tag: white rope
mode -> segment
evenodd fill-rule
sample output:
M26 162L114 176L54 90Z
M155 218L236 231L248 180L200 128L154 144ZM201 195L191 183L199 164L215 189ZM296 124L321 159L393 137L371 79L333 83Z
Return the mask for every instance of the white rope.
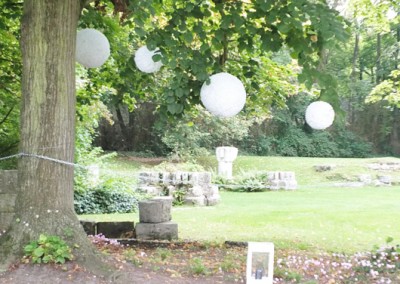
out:
M22 153L15 154L13 155L0 158L0 161L14 158L27 157L31 157L46 160L61 164L69 166L82 168L86 168L88 167L84 166L70 162L57 159L46 156L33 154L24 153L20 152Z
M9 159L21 157L21 153L13 155L10 156L2 157L1 156L0 161L4 160L8 160Z

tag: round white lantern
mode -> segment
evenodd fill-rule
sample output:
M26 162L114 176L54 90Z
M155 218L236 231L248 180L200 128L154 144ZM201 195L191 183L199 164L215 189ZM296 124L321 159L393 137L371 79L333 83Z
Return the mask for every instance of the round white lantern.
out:
M162 66L162 62L160 61L154 61L152 57L156 54L159 53L159 49L154 49L156 50L151 51L146 47L148 46L141 46L135 53L135 55L134 60L137 67L140 71L147 73L153 73L158 71Z
M306 110L305 117L307 124L312 128L318 130L322 130L327 128L332 125L333 121L334 121L335 113L332 107L329 103L321 101L317 101L312 103L308 106Z
M76 60L81 64L86 67L91 68L96 68L102 66L108 58L110 54L110 47L108 39L100 32L94 29L85 29L78 31L77 35L76 50Z
M208 84L205 82L202 87L200 92L201 100L206 109L214 115L221 117L232 117L242 110L246 101L246 91L241 81L236 77L228 73L221 72L210 76L210 83Z

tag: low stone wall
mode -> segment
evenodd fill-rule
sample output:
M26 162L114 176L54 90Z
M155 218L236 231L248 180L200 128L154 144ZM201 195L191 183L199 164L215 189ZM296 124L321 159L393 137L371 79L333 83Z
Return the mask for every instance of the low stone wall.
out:
M9 170L7 171L0 171L0 234L6 231L9 227L14 216L15 211L14 210L17 193L17 170Z
M135 238L134 226L134 222L97 222L89 220L82 220L80 221L85 231L89 235L96 235L101 234L108 238L122 239L131 238Z
M220 201L220 197L218 187L211 184L211 173L207 172L176 172L172 173L166 172L141 172L139 175L139 190L158 196L176 196L175 192L180 191L184 193L183 200L185 204L204 206L211 206L216 204Z
M295 177L295 173L293 172L286 172L279 171L275 172L268 172L268 180L269 188L272 190L278 190L282 189L287 190L296 190L298 185Z

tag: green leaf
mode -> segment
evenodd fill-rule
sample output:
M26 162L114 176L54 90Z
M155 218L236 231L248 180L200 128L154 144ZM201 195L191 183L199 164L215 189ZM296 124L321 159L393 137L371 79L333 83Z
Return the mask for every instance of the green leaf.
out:
M44 249L41 247L36 248L33 252L32 251L33 256L38 257L42 257L44 253Z
M65 259L62 257L57 257L55 261L57 263L64 264L65 263Z
M137 27L136 26L134 30L135 32L138 36L142 37L146 36L146 31L144 29Z
M24 247L25 254L26 253L31 253L37 248L37 244L35 243L31 243L33 244L30 244Z
M187 43L191 43L193 40L193 36L192 32L187 32L183 34L184 39Z
M51 255L47 255L42 258L43 263L48 263L52 261L53 259Z
M41 244L45 243L47 241L48 237L46 235L42 234L40 234L38 242Z

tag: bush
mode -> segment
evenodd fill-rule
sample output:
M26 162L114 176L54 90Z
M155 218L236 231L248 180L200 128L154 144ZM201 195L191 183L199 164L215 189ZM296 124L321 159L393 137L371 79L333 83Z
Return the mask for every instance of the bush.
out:
M345 129L340 129L340 127L337 131L336 139L338 146L340 150L339 153L340 157L358 157L363 158L371 156L372 150L373 148L372 143L367 142L362 139L350 131Z
M119 213L126 213L135 212L138 207L138 200L142 199L143 196L133 191L128 184L120 180L110 179L92 189L82 190L76 190L74 193L74 207L77 214L96 214Z
M261 173L243 174L243 173L233 179L229 180L224 178L220 176L216 176L212 179L214 184L218 184L220 189L223 189L228 191L237 192L260 192L269 190L268 185L269 184L268 179L268 174L265 172L259 172Z

